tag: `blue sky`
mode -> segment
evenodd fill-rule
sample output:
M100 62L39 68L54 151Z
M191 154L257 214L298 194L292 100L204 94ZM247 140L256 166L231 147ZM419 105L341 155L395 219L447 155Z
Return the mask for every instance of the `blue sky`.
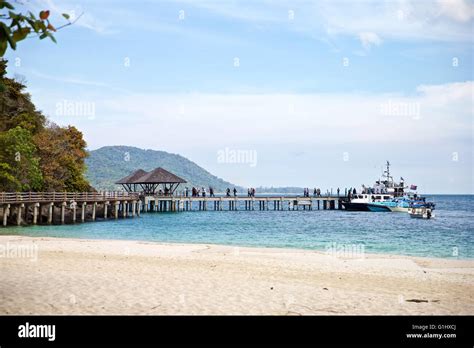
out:
M26 6L34 11L51 9L53 24L62 24L60 13L66 12L81 17L75 24L56 33L58 44L32 40L8 53L10 75L24 75L34 102L56 123L75 125L82 130L90 148L120 144L180 153L221 177L244 186L302 186L332 188L372 183L386 159L391 160L395 173L418 185L425 192L473 193L472 171L473 165L473 33L474 3L467 0L417 1L65 1L30 1ZM225 149L256 153L258 160L255 166L244 163L220 163L217 154ZM58 111L58 105L93 105L94 115L77 112L65 115Z

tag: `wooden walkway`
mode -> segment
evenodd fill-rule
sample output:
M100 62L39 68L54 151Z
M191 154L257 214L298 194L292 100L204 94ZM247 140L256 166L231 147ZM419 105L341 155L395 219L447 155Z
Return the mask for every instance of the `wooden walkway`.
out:
M13 204L33 202L67 202L71 201L80 202L88 202L92 201L99 202L114 200L130 200L132 199L139 200L139 194L120 191L118 192L85 192L81 193L59 192L0 192L0 204L4 204L9 203Z
M242 196L191 197L177 196L148 196L143 198L143 212L156 211L160 212L171 211L186 211L197 210L201 211L212 210L220 211L225 210L307 210L320 209L327 210L342 209L341 201L345 198L341 196L314 196L306 197L293 195L279 196L259 196L254 197Z
M133 217L140 214L140 197L138 193L121 192L89 192L79 193L57 192L0 192L0 214L3 226L10 224L19 225L43 223L49 224L56 223L77 222L94 221L99 213L104 219L111 218L117 219L121 217L125 218L129 216ZM108 209L110 205L112 209Z
M0 216L3 226L12 225L45 224L58 224L94 221L98 218L105 219L112 218L116 219L139 216L143 212L158 212L205 211L209 210L220 211L224 210L233 211L242 210L246 211L261 210L327 210L342 209L343 196L312 196L308 197L293 195L276 196L272 195L259 195L255 197L241 196L186 197L182 196L145 196L139 193L121 192L89 192L79 193L57 192L28 192L18 193L0 192Z

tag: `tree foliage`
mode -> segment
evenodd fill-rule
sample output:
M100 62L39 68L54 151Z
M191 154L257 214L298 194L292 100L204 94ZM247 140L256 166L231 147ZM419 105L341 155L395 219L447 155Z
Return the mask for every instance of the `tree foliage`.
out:
M81 132L72 126L60 127L53 123L48 123L46 118L41 112L37 110L30 97L25 91L25 87L22 83L6 77L6 61L0 59L0 81L6 88L0 92L0 191L87 191L91 189L84 175L86 169L84 162L87 155L85 142Z
M82 137L82 133L78 131L75 127L69 126L64 128L54 125L44 131L39 133L35 138L41 160L41 167L44 177L44 186L46 190L55 191L85 191L89 190L89 185L83 176L85 169L84 159L87 155L85 148L86 144Z
M31 191L40 190L43 185L43 180L41 171L37 154L37 150L32 138L30 131L18 126L0 134L0 185L3 185L5 191Z
M49 37L54 43L56 40L53 33L66 26L73 24L70 20L70 16L66 13L62 14L63 18L67 21L65 24L58 27L54 27L49 18L50 14L50 10L42 10L37 16L30 11L23 13L15 10L15 8L10 1L0 0L0 57L3 57L8 47L15 50L18 42L23 40L28 37L37 37L41 40Z
M0 84L3 84L4 88L0 93L0 132L6 131L19 125L29 130L34 134L42 130L46 119L41 113L37 111L33 103L29 94L24 91L26 87L19 82L13 79L6 78L6 60L0 59Z

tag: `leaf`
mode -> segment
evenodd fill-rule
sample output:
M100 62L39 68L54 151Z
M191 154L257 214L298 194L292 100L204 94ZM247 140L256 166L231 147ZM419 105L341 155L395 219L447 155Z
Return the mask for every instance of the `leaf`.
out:
M26 19L26 20L31 27L32 27L35 32L38 32L39 28L37 26L35 21L31 19L27 18Z
M10 25L10 28L14 28L12 27L17 26L20 28L21 27L20 23L18 19L12 19L12 21Z
M30 28L26 27L24 27L17 30L13 33L13 40L16 42L20 41L26 38L26 37L30 32Z
M16 48L16 44L12 37L10 36L11 32L10 29L5 23L1 22L0 23L0 29L2 29L7 40L10 45L11 48L15 50Z
M50 12L49 10L44 10L46 11L40 11L40 12L39 16L41 20L45 20L48 19Z
M66 13L63 13L62 15L65 19L69 20L70 19L70 15Z
M44 34L40 35L39 39L42 40L47 37L48 37L48 33L42 33Z
M7 41L2 41L4 40L0 41L0 57L4 57L2 56L4 55L7 48Z
M6 7L7 8L11 10L15 9L14 8L11 4L5 1L0 1L0 9L2 9Z
M11 19L18 19L16 18L20 17L20 15L15 13L11 11L9 11L9 15Z
M57 43L56 39L54 37L51 33L48 32L47 35L54 43Z
M4 22L0 22L0 31L3 31L4 35L8 37L10 34L10 29Z
M48 29L55 32L56 30L53 25L52 26L49 22L47 28Z
M44 32L48 29L47 28L44 22L39 20L37 21L36 22L36 23L39 29Z

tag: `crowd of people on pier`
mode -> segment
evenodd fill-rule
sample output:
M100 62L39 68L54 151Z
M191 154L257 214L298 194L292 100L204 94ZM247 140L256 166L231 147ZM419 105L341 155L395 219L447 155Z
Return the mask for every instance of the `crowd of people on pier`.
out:
M185 186L184 195L186 197L206 197L208 193L208 197L215 197L215 191L213 187L209 187L207 191L205 187L197 188L199 187L192 187L191 191L191 195L189 195L189 188ZM231 197L231 193L233 193L233 197L237 197L237 189L234 187L232 191L231 190L230 188L227 188L225 192L225 196L227 197ZM253 197L255 194L255 189L250 189L248 190L252 190Z
M190 193L188 187L185 187L184 191L180 192L186 197L216 197L214 188L210 186L207 190L205 187L192 187ZM312 197L332 196L334 192L328 190L323 194L320 188L314 188L312 191ZM238 197L238 190L234 187L233 189L227 188L224 193L225 197ZM384 193L383 189L378 190L377 188L365 188L363 185L362 193L369 193L373 191L373 193ZM357 193L356 189L351 187L350 189L345 188L344 196L348 197L352 196ZM247 188L247 197L256 197L256 188ZM303 197L311 197L311 190L308 188L303 188ZM167 195L171 194L170 190L166 187L164 191L160 189L159 192L160 195ZM336 191L337 197L340 197L340 188L337 188Z
M171 193L169 188L165 187L165 189L164 190L160 189L158 192L159 195L163 195L167 196L171 194L169 193Z
M200 189L196 187L192 187L191 192L191 197L206 197L209 192L209 196L207 197L215 197L214 187L209 187L207 192L206 187L201 187L201 189ZM188 187L186 187L184 193L185 197L189 197L189 191Z
M313 197L321 197L321 189L319 188L314 188L313 193ZM303 196L306 197L310 197L310 189L308 188L304 188ZM330 193L328 189L326 193L327 196L332 195L332 188ZM338 198L340 194L340 188L337 188L336 193L337 191L337 193ZM347 188L346 191L347 193Z

